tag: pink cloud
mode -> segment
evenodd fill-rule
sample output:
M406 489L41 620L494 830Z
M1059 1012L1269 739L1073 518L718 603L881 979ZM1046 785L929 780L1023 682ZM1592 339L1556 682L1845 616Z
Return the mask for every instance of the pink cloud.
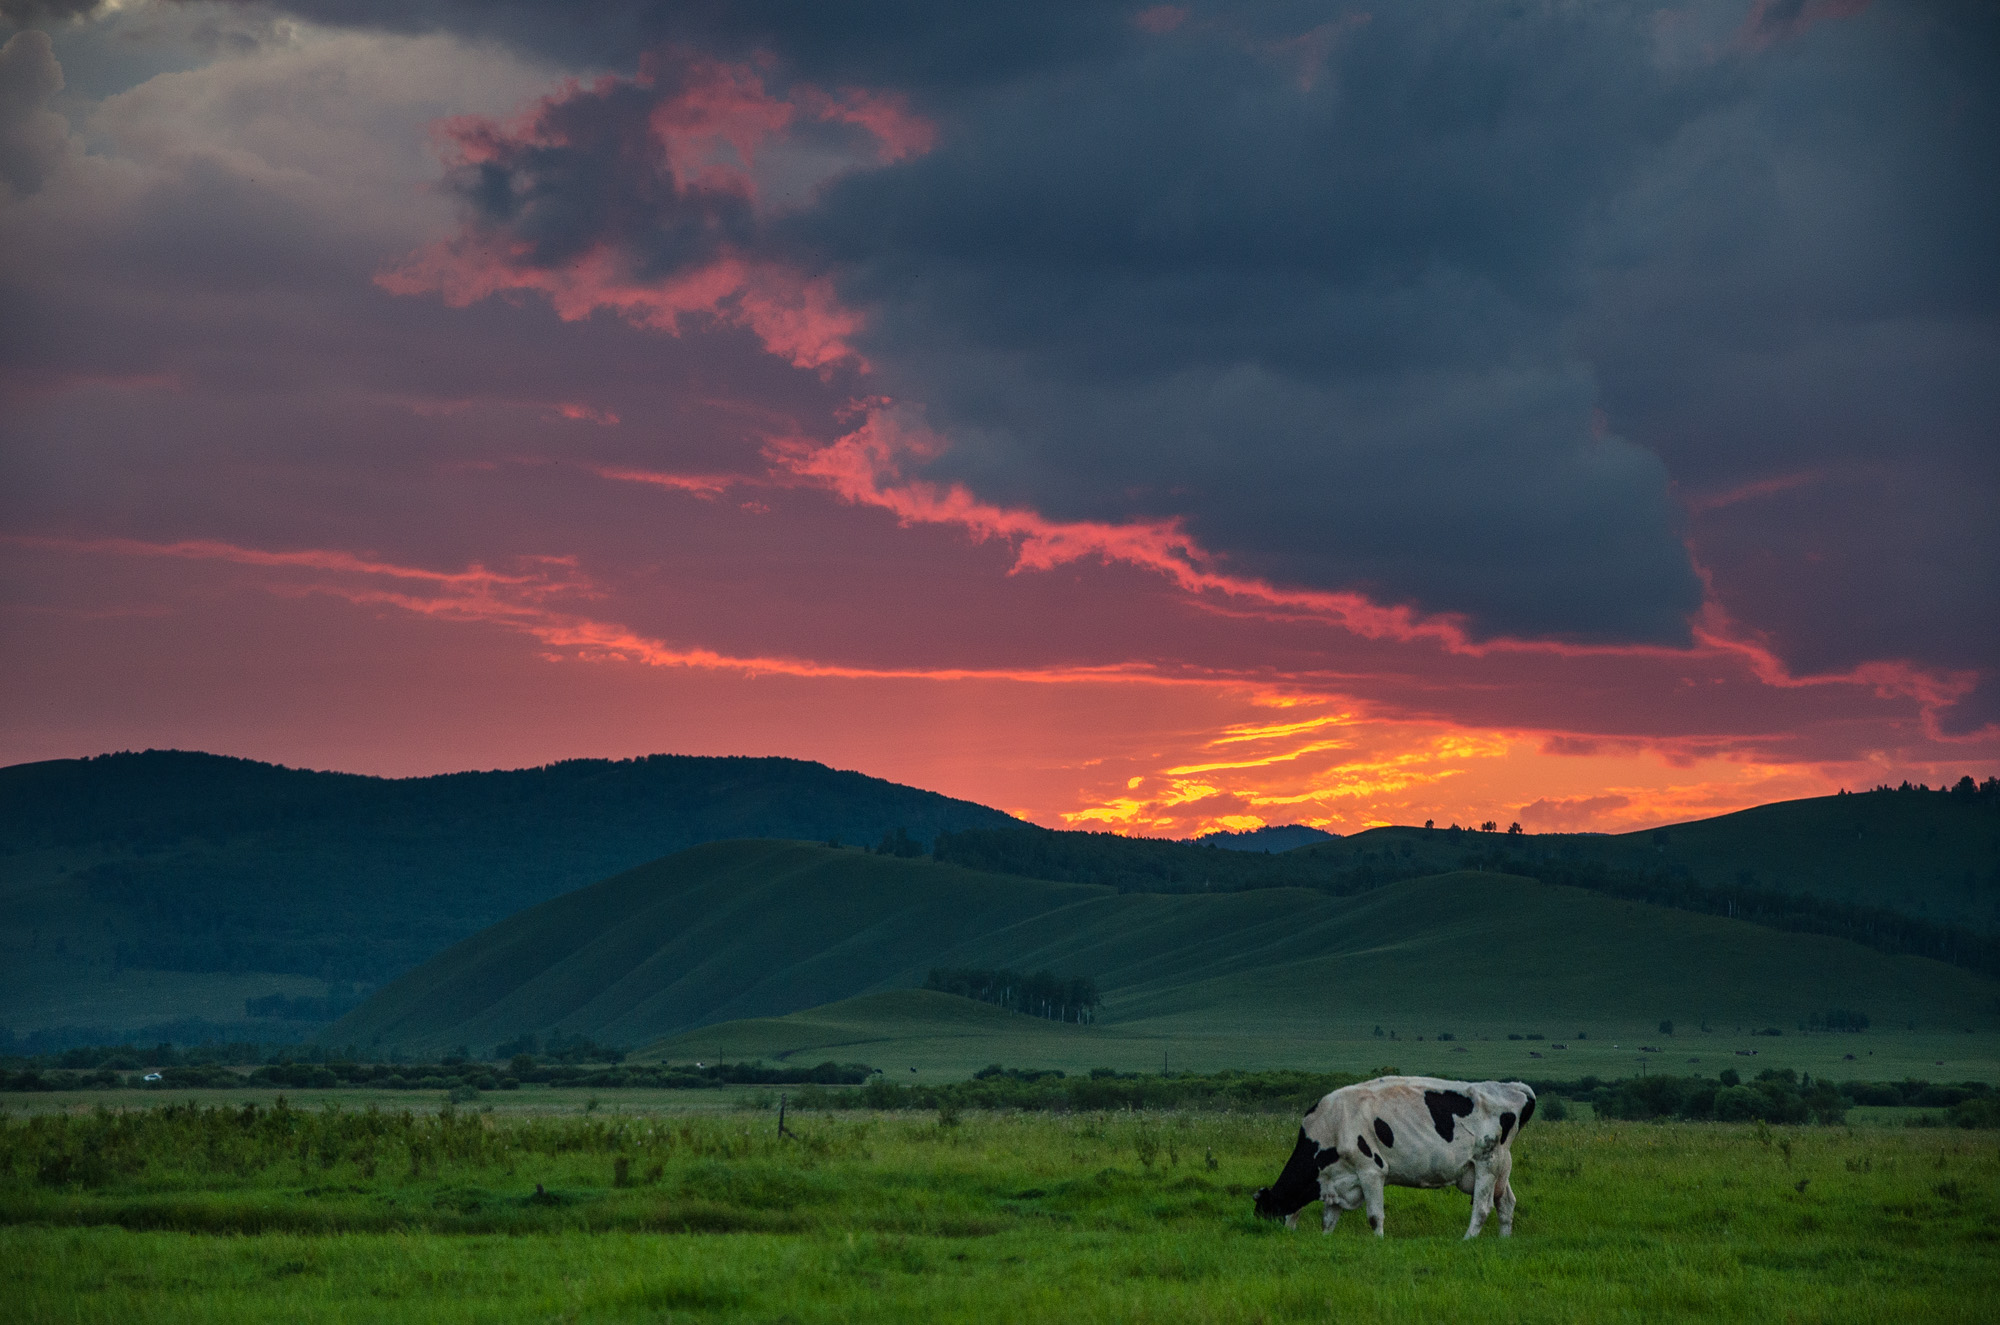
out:
M1761 50L1776 42L1796 39L1818 23L1855 17L1870 7L1872 0L1755 0L1738 34L1738 43L1753 50Z
M1135 27L1154 35L1164 35L1177 29L1190 17L1191 9L1184 5L1160 4L1141 10L1131 18Z
M872 165L883 165L931 150L935 127L911 112L901 95L856 87L831 92L803 84L773 93L759 67L670 50L652 53L633 77L606 76L586 85L573 79L508 121L468 115L443 121L436 132L450 166L508 167L535 151L633 151L615 132L624 111L612 103L633 90L658 94L646 112L645 132L678 206L721 212L759 205L757 162L805 121L850 124L873 140ZM721 242L712 255L662 277L614 236L604 236L556 262L540 261L534 244L500 224L470 221L456 235L419 250L376 276L376 284L397 295L436 293L455 308L514 291L540 294L566 322L606 310L642 327L679 335L691 325L708 322L750 329L768 351L798 367L825 371L842 364L866 369L850 343L862 318L838 303L829 281ZM578 141L580 118L610 142Z
M616 426L621 420L615 412L576 402L564 402L555 406L555 414L569 420L590 422L605 426Z

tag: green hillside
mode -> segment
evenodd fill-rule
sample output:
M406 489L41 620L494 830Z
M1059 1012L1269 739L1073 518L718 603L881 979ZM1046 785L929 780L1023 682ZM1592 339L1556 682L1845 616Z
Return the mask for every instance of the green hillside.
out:
M993 1062L1033 1064L1096 1061L1109 1037L1095 1030L1016 1013L961 997L924 990L906 989L859 996L779 1017L736 1020L695 1029L652 1043L634 1057L636 1061L701 1062L766 1060L772 1062L862 1061L888 1068L958 1075ZM1137 1052L1157 1064L1157 1050L1150 1042L1139 1044Z
M1136 891L1181 893L1300 886L1337 895L1356 894L1392 882L1461 869L1499 870L1788 929L1847 937L1884 951L1935 956L2000 976L2000 781L1974 787L1969 778L1952 791L1890 790L1777 803L1711 819L1624 835L1488 833L1453 825L1431 828L1385 827L1276 854L1226 852L1195 844L1013 826L959 830L937 840L938 857L973 868Z
M530 908L455 946L392 983L325 1033L329 1042L417 1047L482 1046L526 1032L582 1034L604 1043L638 1043L675 1030L736 1018L782 1014L866 991L920 985L938 952L1089 898L1100 889L985 875L931 862L793 842L743 841L701 846Z
M1016 822L986 807L800 760L661 756L625 761L577 760L536 769L393 779L307 771L203 754L155 751L0 768L0 1031L62 1026L126 1029L198 1016L215 1025L244 1019L246 1000L277 993L319 1005L323 1024L330 984L372 984L393 977L514 911L700 842L743 836L875 843L898 829L922 843L949 829ZM263 1021L232 1028L243 1038L280 1038L292 1025Z
M979 1024L1050 1046L1059 1040L1153 1057L1162 1040L1199 1041L1215 1052L1285 1059L1333 1036L1477 1034L1647 1031L1663 1019L1731 1034L1772 1026L1788 1030L1836 1008L1865 1011L1876 1024L1963 1036L1969 1028L1986 1054L2000 1025L2000 984L1929 959L1887 956L1844 941L1624 901L1514 876L1469 872L1399 882L1345 899L1299 888L1169 896L988 875L926 860L903 860L795 843L739 842L700 847L546 903L477 935L391 985L327 1032L329 1042L430 1051L464 1043L478 1051L523 1032L579 1034L628 1046L709 1026L683 1043L733 1056L763 1052L770 1044L717 1040L716 1024L782 1016L864 994L913 989L932 965L1043 970L1094 977L1105 996L1096 1027L1023 1026L1030 1019L997 1012ZM881 1015L822 1012L816 1034L843 1035ZM875 1028L876 1039L941 1038L936 1030L892 1032Z

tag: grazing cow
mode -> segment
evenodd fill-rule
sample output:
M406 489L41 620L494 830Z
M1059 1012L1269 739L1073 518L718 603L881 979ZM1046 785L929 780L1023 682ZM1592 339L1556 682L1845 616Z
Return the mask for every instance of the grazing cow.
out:
M1323 1230L1333 1232L1342 1212L1364 1206L1376 1236L1384 1235L1384 1186L1428 1188L1456 1186L1474 1198L1466 1238L1476 1238L1489 1214L1498 1208L1501 1236L1510 1236L1516 1201L1509 1182L1512 1137L1533 1115L1536 1095L1523 1082L1458 1082L1426 1077L1390 1076L1338 1089L1324 1096L1305 1116L1292 1154L1274 1185L1255 1192L1256 1213L1295 1226L1297 1213L1316 1198L1323 1202Z

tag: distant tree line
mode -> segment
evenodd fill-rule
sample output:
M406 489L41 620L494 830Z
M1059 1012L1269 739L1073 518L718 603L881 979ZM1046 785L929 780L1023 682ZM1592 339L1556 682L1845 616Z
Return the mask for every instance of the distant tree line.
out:
M2000 808L2000 777L1990 777L1980 782L1969 775L1965 775L1949 788L1942 785L1934 790L1924 783L1912 784L1906 780L1893 789L1886 784L1880 784L1873 788L1873 793L1909 794L1913 793L1947 795L1955 801L1967 804L1983 803L1995 808ZM1841 795L1853 794L1842 790Z
M1589 1103L1598 1117L1637 1121L1700 1120L1838 1124L1844 1121L1847 1108L1860 1105L1937 1108L1949 1111L1945 1121L1957 1126L1989 1128L2000 1126L2000 1098L1987 1082L1939 1084L1918 1080L1890 1083L1818 1080L1790 1069L1769 1069L1744 1082L1734 1069L1725 1069L1717 1078L1649 1076L1604 1083L1591 1076L1575 1082L1535 1081L1528 1083L1545 1102L1560 1098Z
M1301 1111L1330 1090L1365 1079L1358 1074L1289 1071L1141 1074L1098 1068L1084 1075L1002 1068L994 1064L965 1082L904 1084L878 1075L857 1090L802 1089L793 1101L801 1109L939 1110L942 1115L964 1109L1085 1112L1202 1109L1281 1112ZM1839 1124L1851 1106L1889 1104L1947 1110L1937 1121L1965 1127L2000 1127L2000 1097L1988 1083L1818 1081L1789 1069L1767 1070L1747 1083L1731 1068L1712 1078L1651 1076L1612 1080L1530 1080L1538 1098L1537 1122L1564 1120L1570 1102L1588 1103L1600 1117L1639 1121L1689 1120ZM1368 1075L1394 1074L1394 1068L1377 1068Z
M933 968L923 988L971 998L1022 1013L1061 1022L1092 1024L1102 1001L1095 980L1088 977L1059 977L1048 971L1025 973L1003 969Z
M324 996L289 996L279 993L245 999L245 1016L251 1018L265 1018L320 1022L335 1020L359 1004L364 996L350 984L340 982L331 985Z
M1864 1012L1847 1009L1834 1009L1823 1013L1811 1015L1806 1024L1806 1029L1816 1031L1859 1033L1868 1029L1871 1018Z
M569 1064L591 1062L621 1063L629 1052L622 1048L601 1045L580 1034L552 1033L544 1044L534 1033L525 1033L498 1045L493 1050L493 1058L515 1060L540 1058L550 1062Z
M320 1062L282 1060L243 1070L215 1061L125 1065L125 1055L113 1055L97 1066L51 1067L43 1061L0 1060L0 1091L38 1092L87 1089L230 1089L252 1086L309 1089L440 1090L461 1098L485 1091L515 1091L525 1084L562 1088L708 1089L731 1085L857 1085L878 1073L866 1064L824 1062L815 1066L773 1066L762 1063L609 1065L542 1064L531 1060L498 1065L451 1057L433 1063L369 1064L336 1058Z
M1126 837L1111 833L1056 831L1027 827L978 828L938 834L931 854L938 860L988 872L1110 887L1122 892L1177 893L1232 892L1255 888L1300 887L1343 896L1430 872L1409 857L1389 855L1343 869L1331 858L1316 853L1316 848L1280 853L1245 852L1172 840Z

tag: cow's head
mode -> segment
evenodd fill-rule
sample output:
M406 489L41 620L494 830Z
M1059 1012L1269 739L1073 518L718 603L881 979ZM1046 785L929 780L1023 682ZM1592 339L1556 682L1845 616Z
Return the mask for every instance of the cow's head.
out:
M1255 1213L1261 1218L1276 1219L1288 1217L1319 1197L1319 1171L1338 1156L1336 1152L1323 1150L1301 1129L1294 1149L1275 1183L1255 1191L1253 1198Z

